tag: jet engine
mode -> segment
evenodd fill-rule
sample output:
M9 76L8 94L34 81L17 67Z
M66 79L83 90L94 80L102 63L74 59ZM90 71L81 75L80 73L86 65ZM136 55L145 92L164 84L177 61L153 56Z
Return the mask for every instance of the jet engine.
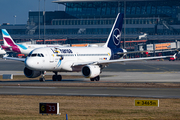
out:
M31 70L26 67L24 69L24 75L29 78L35 78L41 75L41 71L35 71Z
M101 71L100 67L97 65L87 65L82 68L82 74L85 76L83 77L89 78L93 78L99 75Z

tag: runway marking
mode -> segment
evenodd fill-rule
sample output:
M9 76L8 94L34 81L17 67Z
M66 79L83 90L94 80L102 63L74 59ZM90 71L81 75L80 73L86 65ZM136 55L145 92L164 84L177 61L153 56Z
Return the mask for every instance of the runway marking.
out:
M178 72L170 72L166 71L168 72L143 72L143 74L161 74L174 73L180 73Z
M163 69L163 68L154 67L149 65L144 65L144 66L157 70L161 70L165 72L168 71Z
M145 69L125 69L125 71L145 71Z
M18 71L15 73L22 73L24 72Z
M180 88L140 88L142 87L138 88L139 87L135 88L131 88L117 87L32 87L26 86L28 87L24 86L23 87L13 86L4 86L0 89L6 88L9 89L7 88L21 89L21 88L26 89L68 89L66 88L73 89L78 89L76 90L80 89L78 90L87 89L99 89L114 90L123 90L121 89L128 90L128 89L131 90L145 90L143 89L148 90L169 90L170 89L175 90L179 90ZM0 91L1 94L3 92L1 91Z
M6 93L11 94L15 94L13 93L19 94L23 94L20 92L8 92L4 91L6 92L0 92L0 94L6 94L4 93L8 94Z
M17 88L30 89L55 89L59 87L41 87L31 86L33 87L29 86L1 86L1 88L12 88L19 89Z

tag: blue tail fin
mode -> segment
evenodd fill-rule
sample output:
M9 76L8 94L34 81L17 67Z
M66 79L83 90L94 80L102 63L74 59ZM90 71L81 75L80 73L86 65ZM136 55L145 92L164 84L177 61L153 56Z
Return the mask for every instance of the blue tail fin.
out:
M115 48L120 48L121 36L122 30L123 20L124 14L120 13L122 14L119 13L117 16L113 26L110 33L106 43L105 43L104 47Z

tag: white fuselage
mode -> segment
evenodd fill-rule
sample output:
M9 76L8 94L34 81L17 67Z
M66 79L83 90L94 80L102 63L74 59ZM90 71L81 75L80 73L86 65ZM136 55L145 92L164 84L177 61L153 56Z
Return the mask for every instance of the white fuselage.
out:
M0 49L0 55L6 54L6 51L1 48Z
M111 50L107 47L59 47L58 49L52 48L46 48L36 49L31 52L26 59L25 62L26 67L33 70L44 71L79 71L82 69L80 68L73 67L73 63L78 63L93 62L103 60L109 60L111 56ZM44 55L39 55L42 54Z

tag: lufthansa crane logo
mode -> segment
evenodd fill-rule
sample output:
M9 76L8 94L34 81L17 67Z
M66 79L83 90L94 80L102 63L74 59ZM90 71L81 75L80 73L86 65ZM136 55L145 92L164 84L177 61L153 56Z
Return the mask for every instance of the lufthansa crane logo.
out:
M117 27L113 32L113 41L115 45L119 45L120 44L121 36L121 32Z

